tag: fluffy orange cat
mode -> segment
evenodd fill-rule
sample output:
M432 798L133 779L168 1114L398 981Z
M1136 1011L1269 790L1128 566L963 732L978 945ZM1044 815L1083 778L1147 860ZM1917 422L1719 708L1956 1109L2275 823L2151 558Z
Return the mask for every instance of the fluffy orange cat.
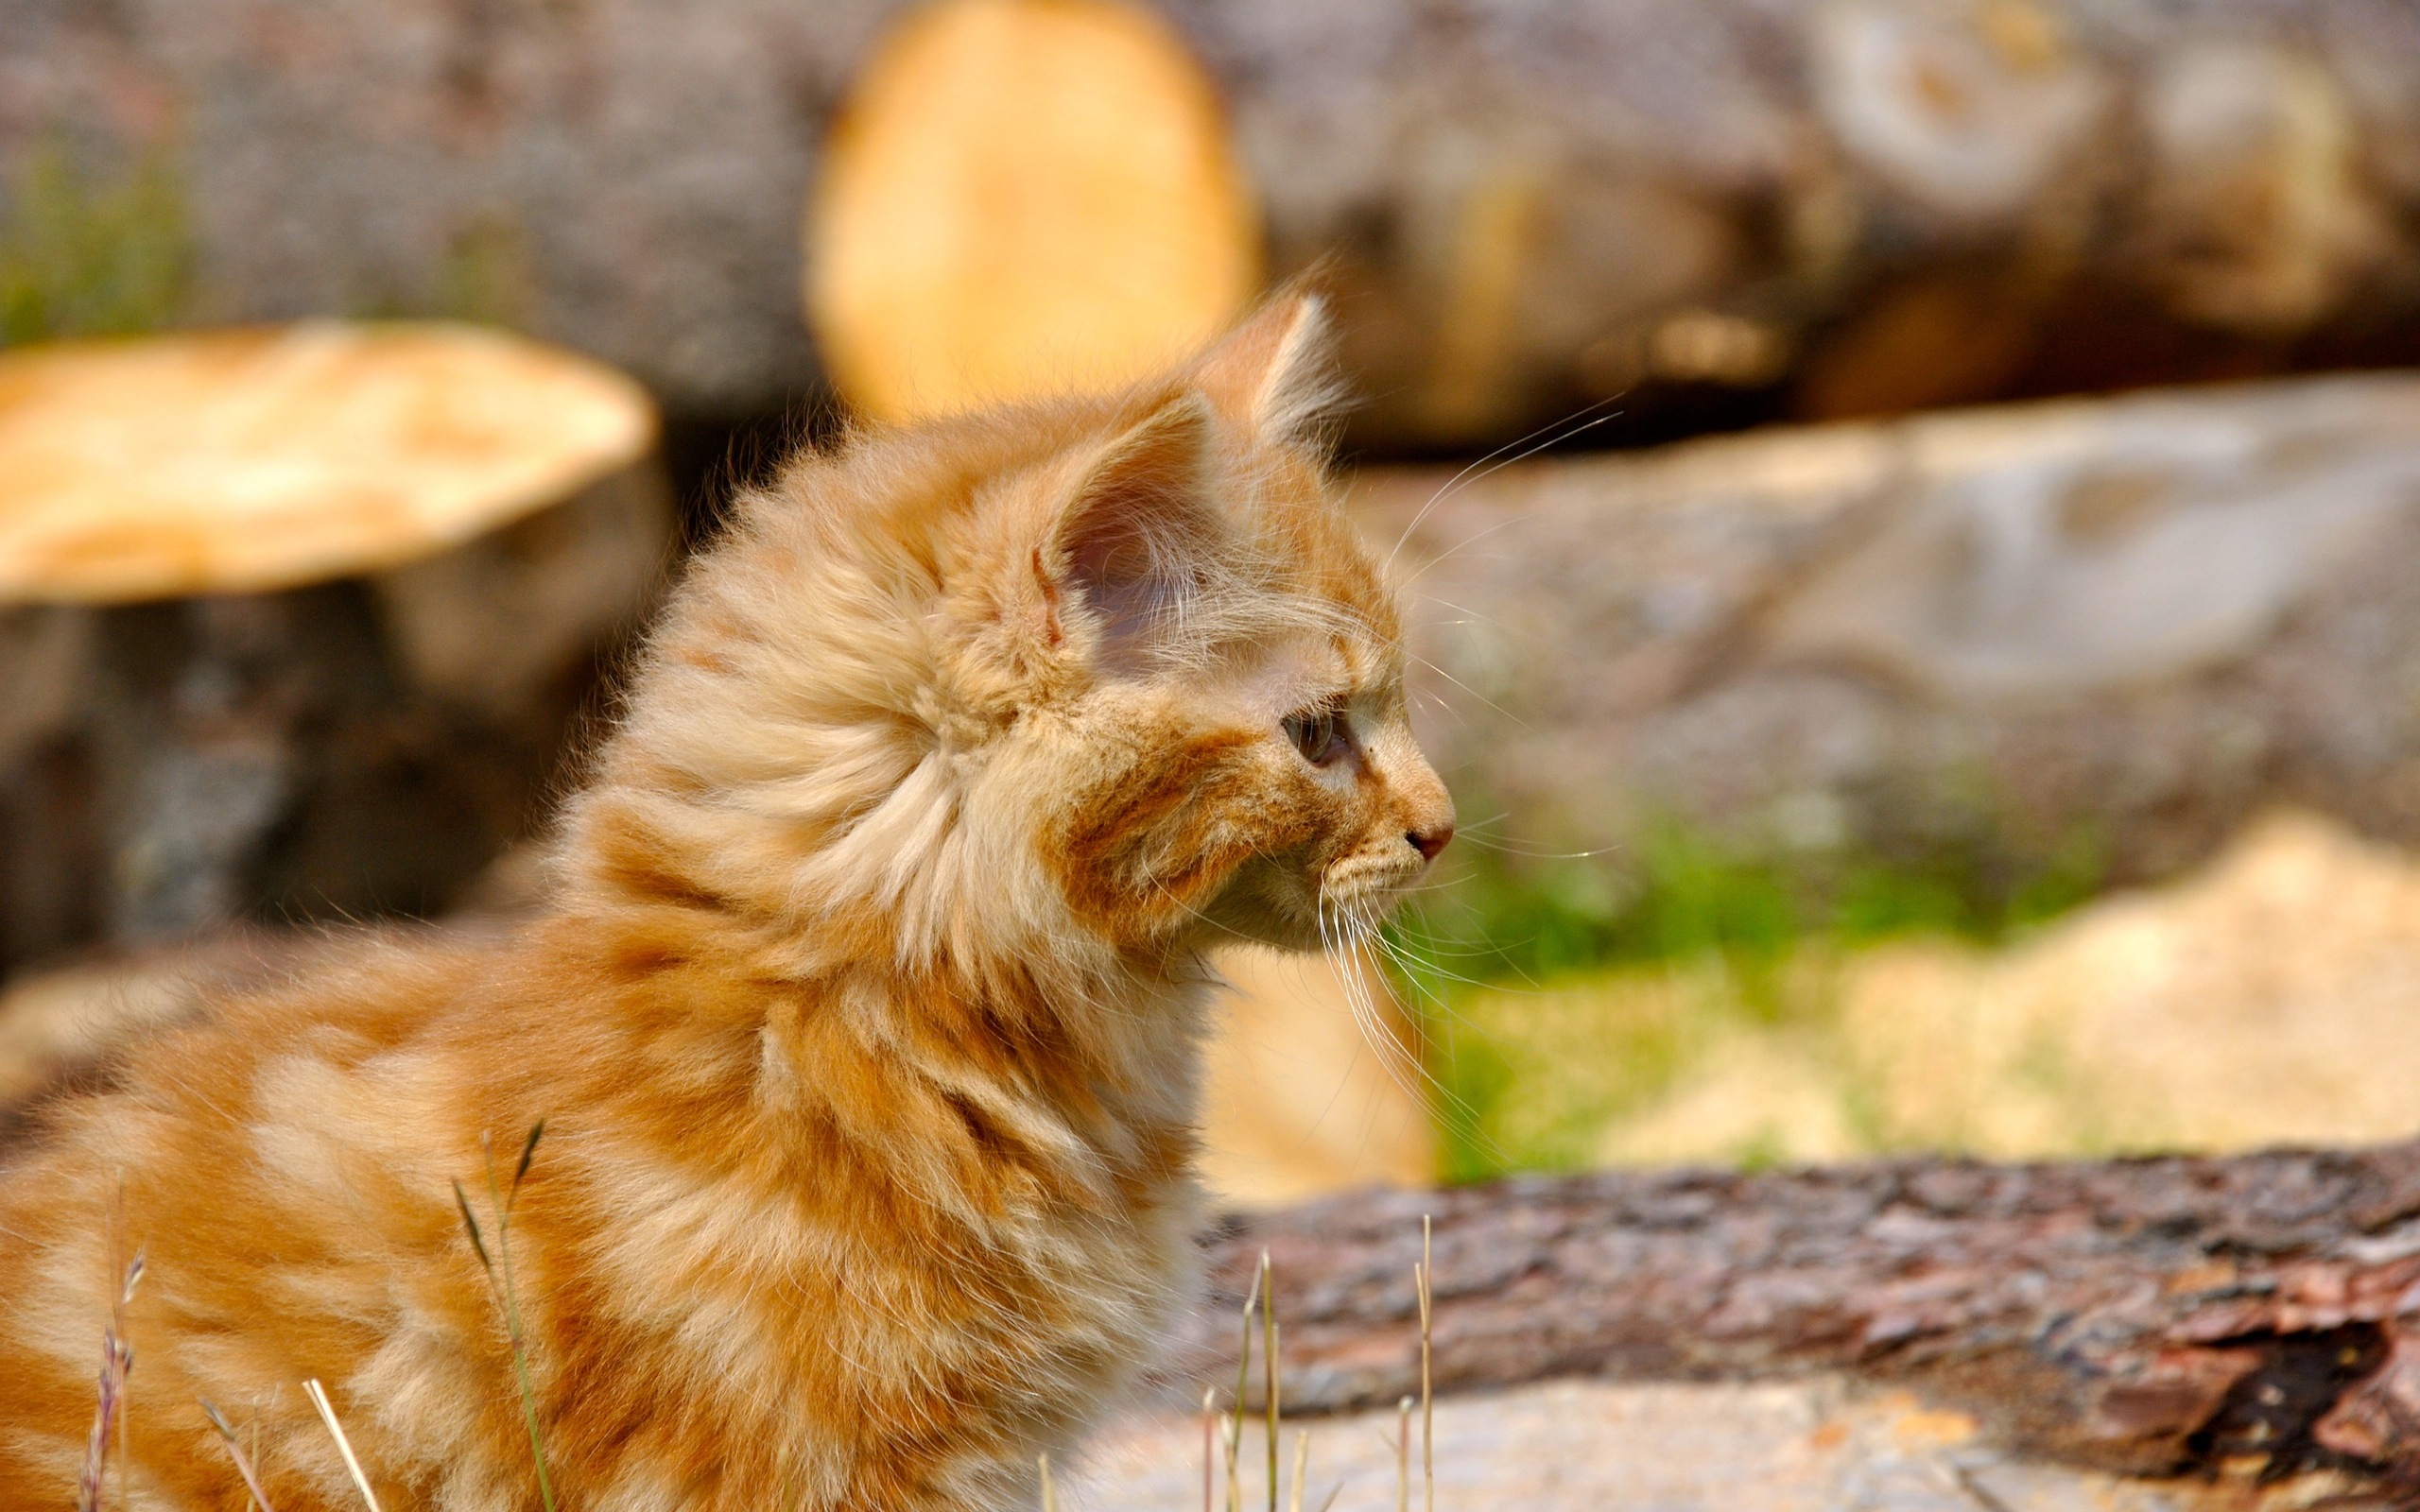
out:
M1218 940L1316 948L1328 919L1374 917L1448 839L1453 810L1407 728L1396 612L1303 432L1322 367L1316 305L1275 305L1182 372L1123 397L1024 407L855 438L744 500L729 537L693 564L634 677L623 719L563 816L548 907L497 945L358 944L285 987L238 994L125 1054L108 1089L62 1102L0 1176L0 1507L68 1505L85 1455L103 1338L128 1255L148 1262L123 1322L133 1354L125 1442L130 1508L244 1508L248 1495L199 1401L216 1402L249 1440L278 1512L359 1506L338 1452L300 1385L320 1379L386 1508L532 1509L540 1499L507 1330L455 1203L459 1179L488 1220L483 1139L509 1169L524 1130L546 1123L511 1228L538 1429L562 1507L610 1509L1010 1507L1028 1502L1037 1452L1063 1449L1131 1376L1184 1293L1193 1244L1196 1061Z

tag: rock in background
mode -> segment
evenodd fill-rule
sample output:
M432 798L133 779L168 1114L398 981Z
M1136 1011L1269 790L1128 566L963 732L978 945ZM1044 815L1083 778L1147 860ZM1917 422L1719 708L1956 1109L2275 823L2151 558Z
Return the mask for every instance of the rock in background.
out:
M2081 844L2116 882L2168 875L2206 855L2256 807L2287 800L2336 816L2372 836L2420 842L2420 382L2351 377L2012 407L1692 443L1642 456L1543 464L1468 475L1377 473L1365 478L1365 522L1411 586L1423 735L1487 838L1529 853L1606 851L1575 867L1620 869L1655 824L1684 822L1743 850L1821 867L1829 856L1959 857L1961 865L2017 876Z
M1183 0L1165 8L1225 88L1279 276L1316 266L1341 294L1363 442L1398 449L1503 438L1618 390L1640 411L1668 404L1833 417L2021 393L2411 356L2419 331L2420 11L2374 0L1458 0L1439 5ZM220 320L391 310L488 315L585 349L641 374L677 412L767 412L812 389L818 369L798 316L799 221L831 111L883 27L906 8L892 0L7 0L0 139L21 264L42 252L34 166L61 157L94 185L141 162L164 164L197 252L194 313Z

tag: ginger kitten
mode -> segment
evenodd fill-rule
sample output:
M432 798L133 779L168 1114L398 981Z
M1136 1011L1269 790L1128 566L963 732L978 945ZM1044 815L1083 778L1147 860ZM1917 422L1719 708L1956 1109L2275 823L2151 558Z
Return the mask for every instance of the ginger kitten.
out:
M1196 1064L1215 941L1317 948L1324 911L1371 919L1451 834L1452 806L1406 726L1396 612L1301 432L1321 369L1318 307L1304 300L1270 308L1183 372L1124 397L1025 407L858 438L757 491L672 598L588 784L565 809L550 906L501 945L359 944L337 966L215 1004L205 1022L133 1047L109 1090L63 1104L0 1176L0 1507L66 1505L81 1462L119 1270L139 1246L148 1269L129 1308L130 1507L239 1508L250 1503L199 1400L256 1435L260 1473L279 1512L360 1504L301 1383L322 1380L385 1507L468 1511L540 1504L508 1337L455 1205L454 1181L484 1197L483 1136L508 1167L526 1129L547 1121L510 1231L539 1420L559 1505L608 1509L1008 1507L1028 1501L1037 1452L1064 1448L1128 1380L1184 1294L1193 1246Z

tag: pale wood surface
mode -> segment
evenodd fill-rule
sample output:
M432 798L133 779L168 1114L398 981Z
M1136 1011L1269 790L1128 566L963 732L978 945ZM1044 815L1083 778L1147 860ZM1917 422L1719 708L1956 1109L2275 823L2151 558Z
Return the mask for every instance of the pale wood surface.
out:
M595 362L494 331L448 324L313 324L22 349L0 356L0 601L111 602L276 589L402 565L483 535L642 459L654 444L653 405L638 384Z

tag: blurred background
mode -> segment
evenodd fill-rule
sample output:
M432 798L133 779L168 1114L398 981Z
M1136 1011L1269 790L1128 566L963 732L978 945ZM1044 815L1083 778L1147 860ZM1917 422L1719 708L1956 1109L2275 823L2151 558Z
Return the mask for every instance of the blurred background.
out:
M330 919L499 927L535 896L533 845L655 593L745 484L854 415L891 421L1152 369L1291 280L1329 294L1356 401L1340 424L1353 506L1411 602L1418 720L1462 808L1464 839L1376 956L1324 964L1239 956L1210 1110L1216 1183L1245 1205L1357 1184L1638 1162L1794 1163L1917 1147L2014 1156L2385 1140L2420 1122L2420 10L2390 0L0 0L0 1104L206 984L272 970ZM1352 1020L1366 993L1393 1039L1382 1054Z

